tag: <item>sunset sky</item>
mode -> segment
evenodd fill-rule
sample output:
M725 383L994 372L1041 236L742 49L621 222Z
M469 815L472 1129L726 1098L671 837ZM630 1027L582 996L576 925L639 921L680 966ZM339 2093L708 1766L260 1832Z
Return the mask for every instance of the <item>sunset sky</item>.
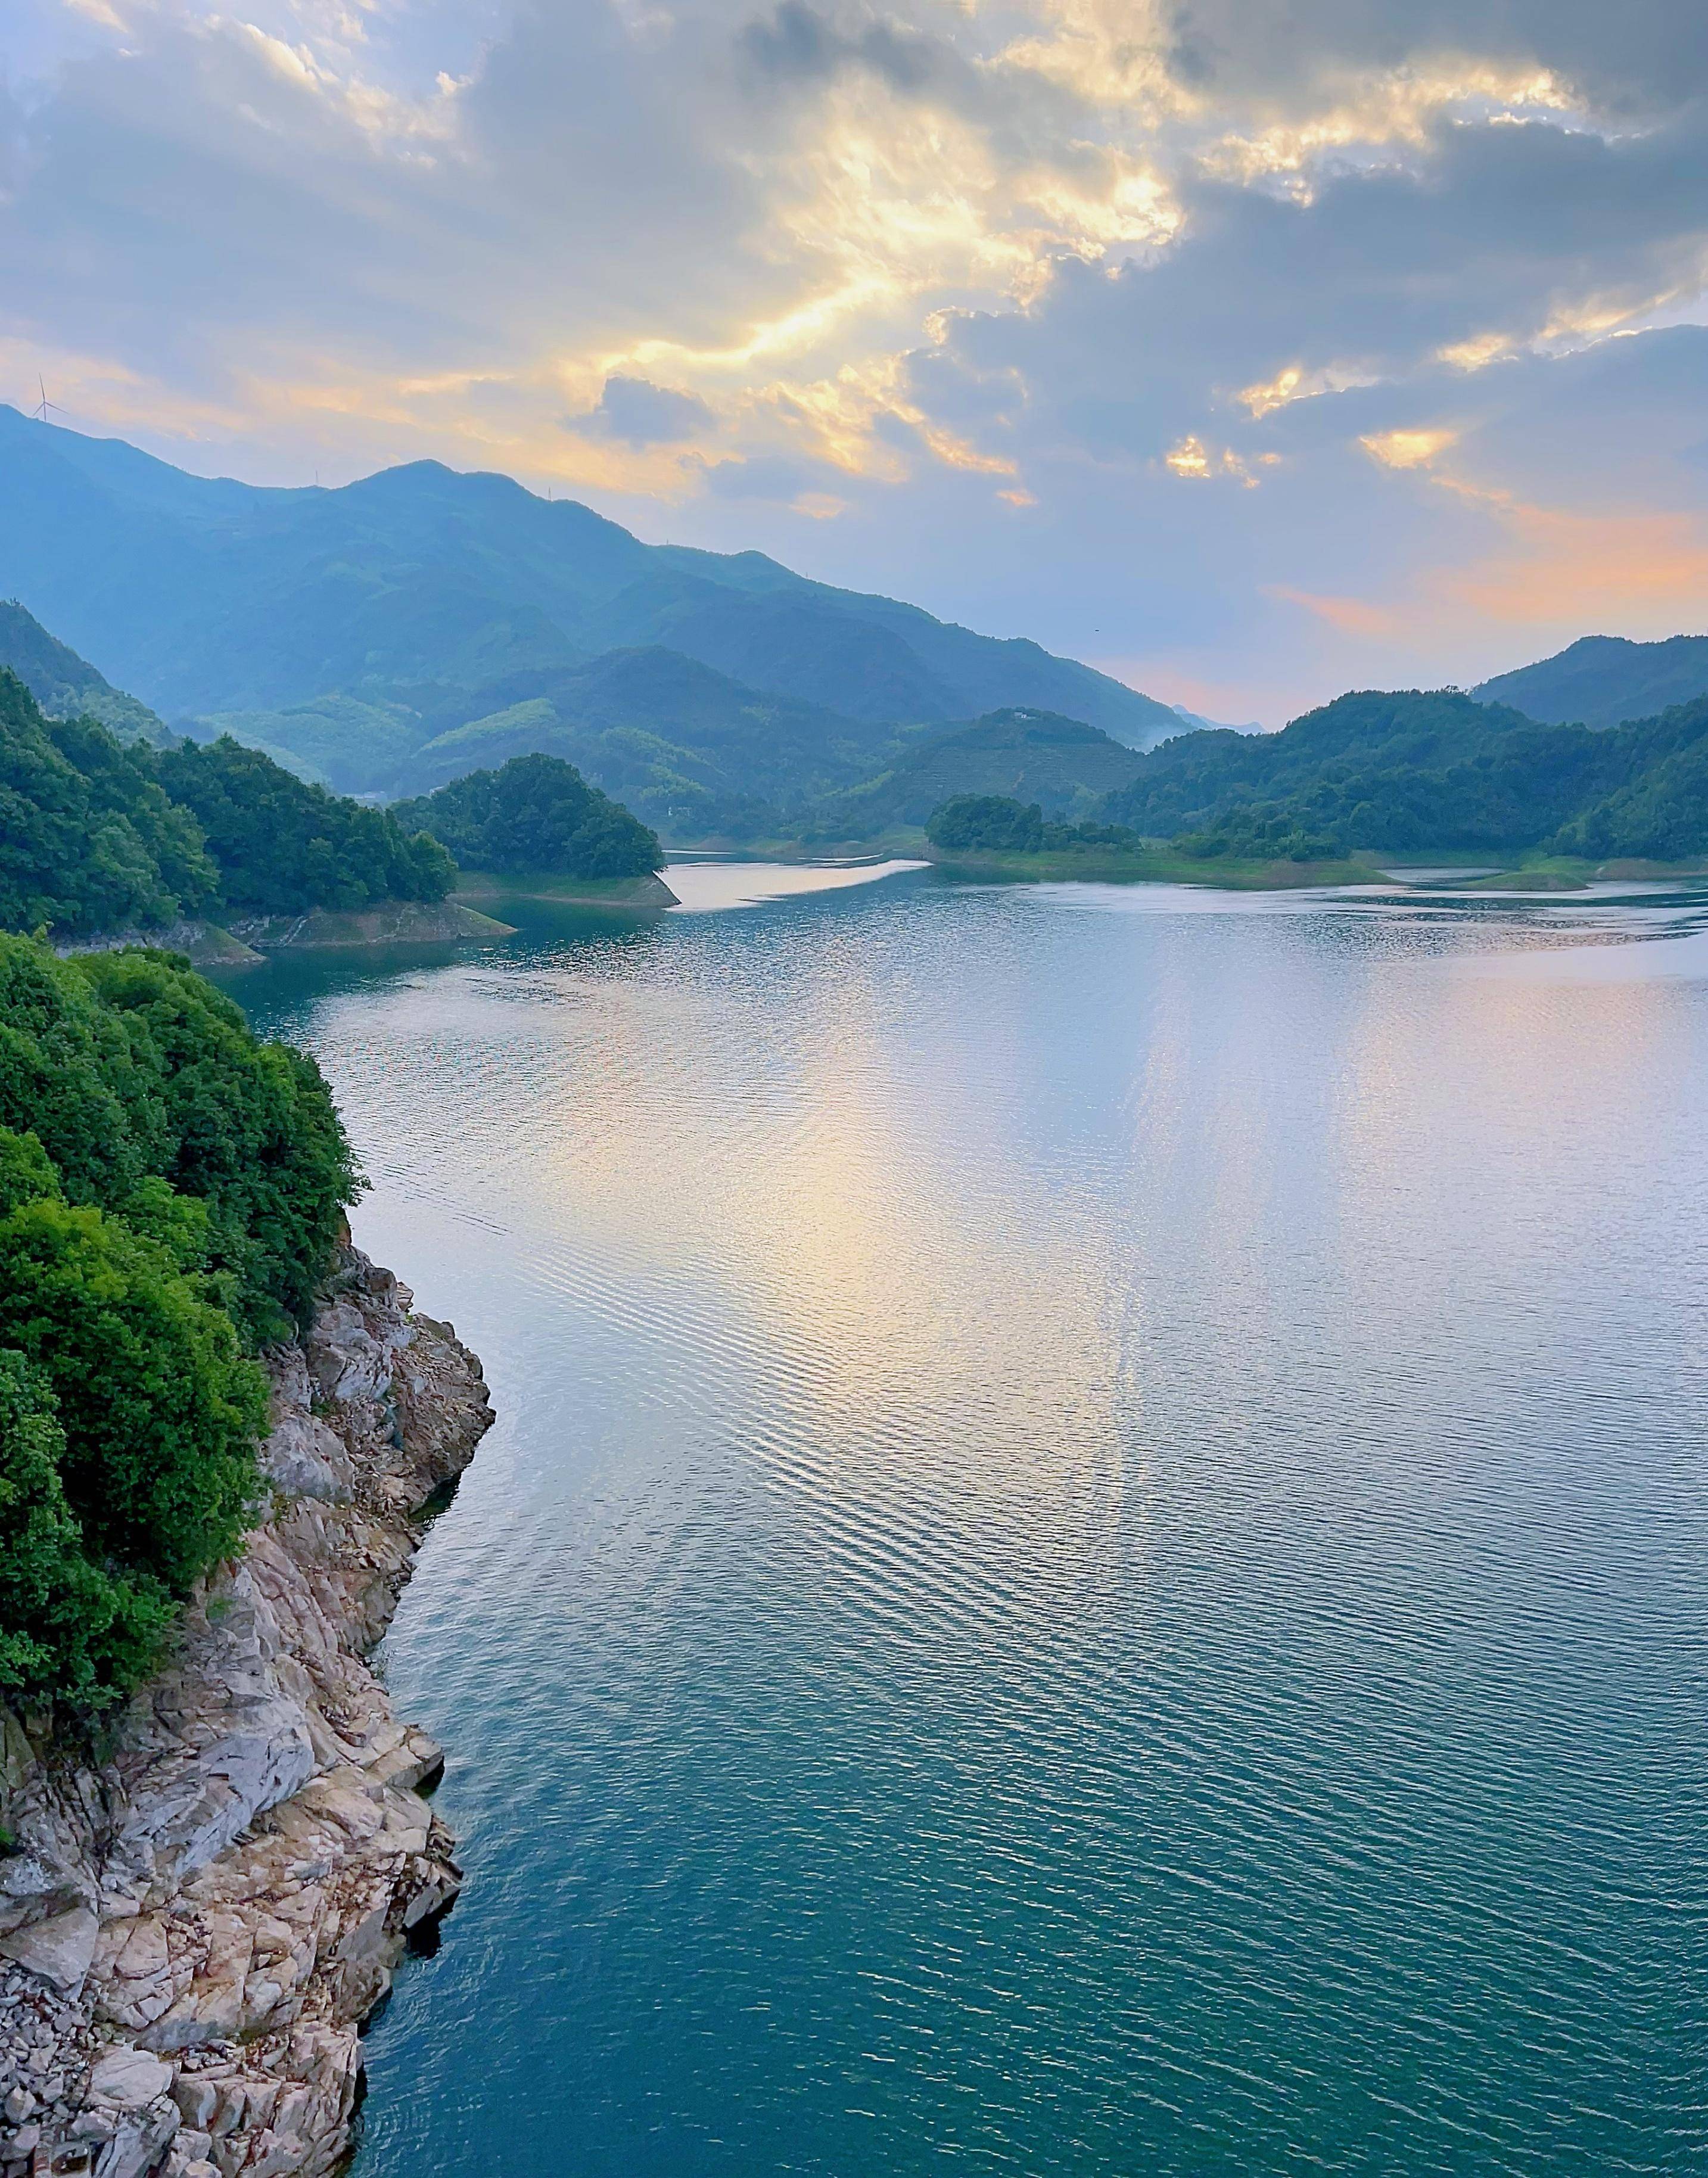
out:
M0 398L33 407L39 376L73 428L128 437L189 468L277 483L337 482L424 454L583 498L651 539L767 550L811 575L900 595L992 633L1025 633L1217 718L1272 723L1347 686L1469 683L1596 631L1650 638L1708 625L1708 6L1682 0L916 0L906 16L838 0L10 0L0 83Z

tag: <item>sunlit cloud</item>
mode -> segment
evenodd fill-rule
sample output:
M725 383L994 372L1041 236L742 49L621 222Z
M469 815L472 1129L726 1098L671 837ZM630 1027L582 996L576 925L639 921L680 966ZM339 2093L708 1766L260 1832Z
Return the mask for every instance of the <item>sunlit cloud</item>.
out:
M1455 443L1458 434L1450 429L1420 430L1399 429L1384 433L1362 435L1360 442L1369 454L1383 467L1397 469L1411 469L1427 466Z
M1352 672L1473 678L1475 657L1573 620L1645 632L1695 615L1708 473L1680 346L1708 316L1708 74L1684 0L1638 0L1614 13L1514 0L1493 21L1459 0L1018 0L1003 11L922 0L901 20L876 0L553 0L552 6L249 0L236 19L200 0L21 0L30 34L0 115L0 393L31 405L38 372L76 427L133 435L172 457L275 481L338 479L424 454L588 496L643 529L724 548L758 544L828 577L910 594L954 616L1195 685L1245 688L1271 670L1279 703ZM1567 389L1543 443L1548 386Z

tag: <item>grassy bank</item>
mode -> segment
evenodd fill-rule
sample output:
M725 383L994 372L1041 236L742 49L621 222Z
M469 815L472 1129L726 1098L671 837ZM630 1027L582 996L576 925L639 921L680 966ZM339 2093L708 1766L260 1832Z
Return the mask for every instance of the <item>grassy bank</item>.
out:
M920 854L955 874L1003 880L1185 884L1214 889L1267 890L1371 883L1379 874L1368 862L1349 860L1305 862L1194 857L1159 846L1136 851L1088 848L1035 854L975 852L949 853L922 844L895 851Z
M559 905L629 909L660 909L676 905L676 897L663 878L649 874L612 879L578 878L550 873L495 873L466 870L460 872L454 898L462 904L502 902L506 899L547 900Z
M1629 858L1598 862L1579 858L1537 856L1525 857L1517 864L1442 886L1444 889L1486 892L1558 893L1580 891L1601 882L1694 882L1708 876L1708 870L1701 862L1671 863Z

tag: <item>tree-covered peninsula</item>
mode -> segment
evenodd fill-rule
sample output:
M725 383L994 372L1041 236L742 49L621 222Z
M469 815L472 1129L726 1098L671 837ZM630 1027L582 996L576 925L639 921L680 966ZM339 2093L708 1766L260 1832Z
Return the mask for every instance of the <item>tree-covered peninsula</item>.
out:
M537 753L512 758L496 770L474 770L429 796L393 806L390 814L400 826L432 836L466 869L508 876L533 875L602 881L647 877L664 867L665 856L657 835L620 804L587 781L575 766L556 757Z
M185 742L160 749L123 741L91 718L47 719L20 678L0 669L0 927L72 939L106 931L158 928L184 916L362 908L381 900L439 901L454 883L454 863L436 840L405 833L394 817L306 784L263 755L224 739L205 747Z
M238 1546L260 1494L254 1448L267 1422L266 1381L255 1355L304 1317L360 1180L326 1083L310 1057L253 1037L238 1008L174 955L139 949L59 960L39 940L0 936L0 1699L101 1705L136 1683L153 1662L178 1603L200 1574Z

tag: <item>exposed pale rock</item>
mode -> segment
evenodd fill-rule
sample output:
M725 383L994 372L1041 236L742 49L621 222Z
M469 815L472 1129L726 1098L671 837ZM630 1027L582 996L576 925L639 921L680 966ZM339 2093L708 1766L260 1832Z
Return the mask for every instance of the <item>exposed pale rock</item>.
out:
M33 1975L62 1990L79 1990L92 1962L100 1926L94 1911L81 1906L0 1935L0 1950Z
M172 2082L172 2068L143 2049L123 2044L106 2052L91 2067L88 2090L93 2097L125 2109L137 2109L167 2092Z
M461 1883L450 1837L417 1791L443 1768L437 1744L395 1718L364 1655L385 1630L420 1540L419 1508L465 1466L491 1416L477 1361L388 1274L348 1249L304 1343L271 1354L274 1426L261 1461L278 1497L243 1557L191 1600L170 1669L134 1697L98 1768L0 1710L0 1817L19 1849L0 1861L0 2084L27 2071L42 2135L33 2153L41 2166L123 2178L327 2178L344 2156L362 2069L359 2025L384 1995L408 1934L448 1906ZM0 2137L0 2164L21 2159L16 2121Z

